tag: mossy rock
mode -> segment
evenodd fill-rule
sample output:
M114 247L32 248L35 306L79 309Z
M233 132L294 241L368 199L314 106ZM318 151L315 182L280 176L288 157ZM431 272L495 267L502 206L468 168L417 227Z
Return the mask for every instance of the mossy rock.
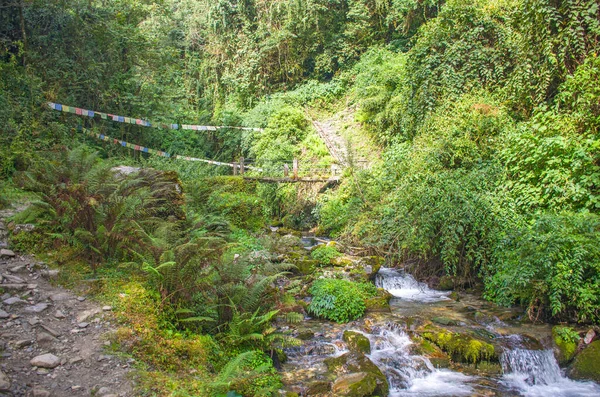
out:
M350 351L359 352L366 354L370 354L371 350L370 342L368 338L362 334L358 332L350 331L346 330L348 331L344 331L342 339L345 341Z
M324 362L330 371L338 377L345 374L363 372L375 380L377 386L373 393L377 396L387 396L389 392L389 385L386 377L376 365L368 358L363 354L359 352L350 352L338 357L333 357L327 358Z
M438 347L451 356L453 361L458 362L476 364L483 361L488 361L497 362L499 358L499 354L493 345L465 334L456 333L446 330L430 326L427 326L421 336L425 339L435 343Z
M317 397L325 396L329 396L331 388L331 383L327 381L314 381L309 384L305 393L306 396Z
M374 279L376 275L384 263L385 259L379 256L370 256L366 257L362 257L360 262L363 268L369 279Z
M366 298L365 303L366 311L371 312L390 312L390 307L389 302L393 296L388 292L384 289L378 288L377 296L370 298Z
M453 290L455 285L455 281L454 277L447 275L443 275L445 276L441 277L438 283L437 288L439 290L446 291Z
M600 340L598 340L593 342L576 356L569 369L569 376L575 379L586 380L592 380L600 383Z
M571 362L575 356L578 344L577 342L563 339L560 334L560 329L565 327L557 326L552 327L552 336L554 344L554 350L555 356L558 362L562 366L564 366ZM598 358L600 359L600 355Z
M332 390L334 396L347 397L368 397L375 396L375 392L377 385L375 378L364 372L360 372L341 376L333 383Z
M345 267L353 265L353 261L350 257L344 256L337 256L339 257L332 258L330 262L333 266L338 267Z
M284 236L291 235L300 238L302 237L302 233L299 231L295 230L285 227L281 227L276 231L278 235Z
M299 272L304 275L308 275L314 272L315 268L318 266L319 262L315 260L309 259L301 259L303 260L298 260L294 262L294 264Z
M312 331L306 330L308 331L304 331L300 332L296 338L304 341L309 340L314 338L314 332Z
M446 317L435 317L431 319L432 322L443 325L448 326L458 326L460 325L460 321Z

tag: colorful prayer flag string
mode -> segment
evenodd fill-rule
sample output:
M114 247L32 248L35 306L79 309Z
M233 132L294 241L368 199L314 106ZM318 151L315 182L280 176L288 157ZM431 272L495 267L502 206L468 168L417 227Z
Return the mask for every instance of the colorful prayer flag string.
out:
M162 123L153 124L146 120L122 116L79 108L61 104L50 102L48 102L48 105L51 109L64 112L71 113L92 118L96 115L99 115L101 119L107 120L109 117L112 121L124 123L134 124L147 127L151 127L165 129L172 129L176 130L181 129L185 130L206 131L216 131L220 129L236 129L246 131L263 131L262 128L241 127L235 126L214 126L192 125L166 124Z

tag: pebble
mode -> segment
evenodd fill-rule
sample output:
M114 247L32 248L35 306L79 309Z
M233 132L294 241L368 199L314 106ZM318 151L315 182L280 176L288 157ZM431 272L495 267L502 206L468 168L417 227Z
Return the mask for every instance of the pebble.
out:
M40 355L33 358L30 362L31 365L42 368L53 368L57 367L60 363L60 359L56 356L50 353L45 353L47 354Z
M78 327L80 328L84 328L88 327L89 323L85 322L80 322L82 323L78 323Z
M110 311L112 310L112 306L103 306L102 309L104 311Z
M84 297L77 297L77 300L80 302L82 302L86 300L86 298Z

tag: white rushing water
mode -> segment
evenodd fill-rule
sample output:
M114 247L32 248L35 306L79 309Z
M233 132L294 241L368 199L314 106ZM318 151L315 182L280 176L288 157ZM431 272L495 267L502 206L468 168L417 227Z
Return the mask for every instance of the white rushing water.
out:
M444 292L431 289L425 283L419 282L409 274L398 270L387 268L381 268L376 276L375 282L377 287L382 288L386 290L395 297L408 300L423 302L435 302L445 300L449 300L448 296L450 292Z
M389 324L376 330L371 334L365 334L371 341L371 353L369 357L385 374L390 385L390 397L413 396L465 396L473 394L473 389L469 383L476 378L452 371L443 369L436 369L426 357L410 354L410 346L412 342L409 336L395 324Z
M501 359L504 375L501 381L506 387L517 392L521 395L529 397L571 397L600 396L600 386L594 382L582 382L572 380L564 376L551 350L540 350L512 349L503 353Z

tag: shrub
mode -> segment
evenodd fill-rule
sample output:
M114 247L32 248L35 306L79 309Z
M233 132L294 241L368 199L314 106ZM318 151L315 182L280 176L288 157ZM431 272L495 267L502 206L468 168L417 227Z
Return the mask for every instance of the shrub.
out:
M334 279L319 279L314 282L309 292L313 295L312 300L308 307L308 311L314 315L328 319L336 322L343 323L355 320L359 318L364 314L365 308L364 300L369 297L373 297L373 290L362 283L354 283L348 280Z
M321 245L311 252L311 257L319 262L320 266L325 266L330 264L332 259L333 259L342 255L334 246Z

